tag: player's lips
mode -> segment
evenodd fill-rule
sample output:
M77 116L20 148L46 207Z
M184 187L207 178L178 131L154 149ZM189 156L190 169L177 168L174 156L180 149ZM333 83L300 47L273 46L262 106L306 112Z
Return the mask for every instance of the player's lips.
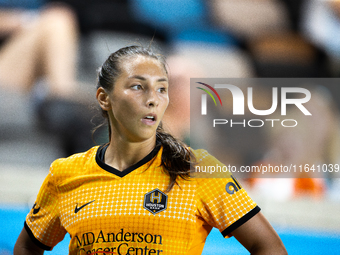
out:
M156 123L157 119L157 115L153 113L148 113L150 114L146 114L142 119L142 122L147 125L154 125Z

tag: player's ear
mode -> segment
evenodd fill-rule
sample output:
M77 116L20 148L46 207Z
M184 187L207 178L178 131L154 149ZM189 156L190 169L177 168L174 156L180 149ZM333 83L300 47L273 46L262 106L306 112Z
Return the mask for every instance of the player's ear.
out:
M103 89L105 88L99 87L97 90L96 95L97 101L98 101L100 106L103 110L107 111L111 109L111 104L108 93Z

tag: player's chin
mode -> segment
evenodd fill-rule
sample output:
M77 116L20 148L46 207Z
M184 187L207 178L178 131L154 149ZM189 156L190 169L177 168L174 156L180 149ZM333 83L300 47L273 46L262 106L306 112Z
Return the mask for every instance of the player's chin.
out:
M150 127L149 125L149 127L141 129L139 129L139 132L134 134L131 138L132 141L135 142L144 142L149 140L153 140L156 136L156 127Z

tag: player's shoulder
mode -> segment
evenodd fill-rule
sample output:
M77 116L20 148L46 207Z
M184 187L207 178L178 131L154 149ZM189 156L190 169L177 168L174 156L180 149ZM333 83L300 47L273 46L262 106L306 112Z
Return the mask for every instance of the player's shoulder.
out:
M81 170L84 166L90 162L95 162L95 157L99 146L95 146L88 150L88 151L80 153L77 153L65 158L61 158L57 159L52 163L50 168L50 172L56 174L62 172L66 172L71 171L74 173Z
M223 164L206 150L204 149L191 149L191 151L194 156L194 160L193 164L202 166L205 165L215 165L213 164L223 165Z
M192 172L191 176L195 179L197 179L197 183L213 183L217 181L219 182L221 181L216 179L229 179L231 176L230 169L223 163L204 149L191 149L192 154L194 155L194 159L192 161Z
M191 151L197 161L202 161L206 158L208 157L212 157L208 152L207 150L203 149L196 149L190 148Z

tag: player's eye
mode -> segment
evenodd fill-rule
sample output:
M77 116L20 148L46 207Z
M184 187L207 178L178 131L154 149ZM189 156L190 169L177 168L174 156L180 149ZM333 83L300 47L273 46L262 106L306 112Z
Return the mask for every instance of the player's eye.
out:
M131 88L132 89L137 90L141 90L143 87L139 84L134 84L136 85L132 85Z
M163 93L167 92L167 88L163 87L162 87L158 89L158 92Z

